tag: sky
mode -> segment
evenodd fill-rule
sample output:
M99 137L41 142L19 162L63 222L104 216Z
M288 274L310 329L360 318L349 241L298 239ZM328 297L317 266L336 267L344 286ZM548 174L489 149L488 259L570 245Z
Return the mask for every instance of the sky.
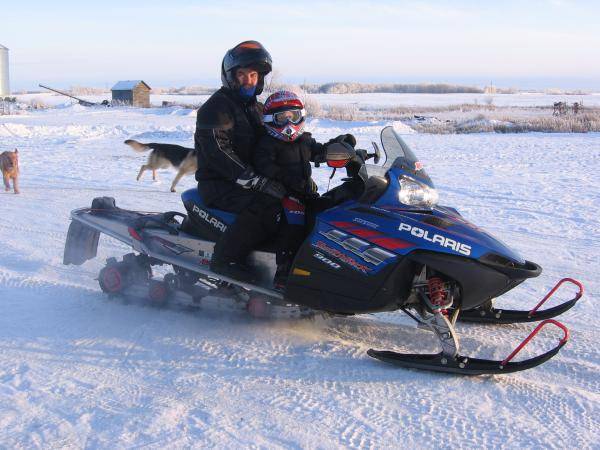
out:
M104 1L100 2L0 0L0 44L9 48L11 91L34 89L40 83L57 87L84 86L111 87L117 80L142 79L154 87L202 85L214 87L220 85L220 63L226 50L247 39L259 40L271 53L280 81L319 83L335 81L386 82L445 82L483 86L492 83L502 87L600 89L600 2L559 0L499 1L434 0L426 1L267 1L258 0L209 2L185 0Z

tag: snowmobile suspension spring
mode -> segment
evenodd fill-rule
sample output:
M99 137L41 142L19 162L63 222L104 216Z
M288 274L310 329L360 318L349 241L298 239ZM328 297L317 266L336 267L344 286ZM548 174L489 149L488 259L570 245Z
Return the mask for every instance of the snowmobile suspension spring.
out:
M442 279L438 277L432 277L427 280L429 292L430 302L435 306L445 306L447 294L444 283Z

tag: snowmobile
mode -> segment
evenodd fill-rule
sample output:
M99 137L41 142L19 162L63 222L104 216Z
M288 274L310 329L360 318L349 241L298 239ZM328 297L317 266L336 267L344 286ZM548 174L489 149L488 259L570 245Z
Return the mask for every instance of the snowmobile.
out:
M494 305L495 299L528 279L539 276L542 269L460 215L456 209L437 204L438 194L423 165L391 126L380 131L381 146L373 142L373 153L343 145L331 146L327 153L327 164L335 170L345 168L347 177L317 200L323 205L308 236L296 256L284 291L273 290L272 285L276 257L268 244L254 251L249 260L257 281L251 284L215 274L209 268L214 242L236 218L234 214L207 207L194 188L181 195L186 212L148 213L117 208L113 197L94 198L91 207L73 210L65 247L64 263L79 265L96 256L101 232L132 247L134 252L124 256L120 262L111 257L98 276L101 289L112 296L137 290L158 304L186 297L193 304L227 304L262 315L270 314L280 317L305 317L317 313L348 315L401 310L423 327L433 331L441 346L441 352L432 354L407 354L369 349L368 355L397 366L469 375L510 373L535 367L556 355L568 340L568 328L552 318L571 308L583 296L583 285L572 278L563 279L532 310L498 310ZM511 355L501 361L473 358L461 355L455 326L458 320L491 324L542 321ZM558 344L549 351L528 359L513 361L514 356L548 323L557 326L564 333ZM552 308L541 310L541 306L566 282L578 288L573 299ZM153 276L153 266L171 265L174 271L159 279Z

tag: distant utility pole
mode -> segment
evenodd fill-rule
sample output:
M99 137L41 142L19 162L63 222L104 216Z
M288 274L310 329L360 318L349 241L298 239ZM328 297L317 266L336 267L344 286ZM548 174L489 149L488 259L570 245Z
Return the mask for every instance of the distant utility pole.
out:
M491 80L489 86L487 86L484 90L486 94L494 94L496 93L496 89L494 86L492 81Z

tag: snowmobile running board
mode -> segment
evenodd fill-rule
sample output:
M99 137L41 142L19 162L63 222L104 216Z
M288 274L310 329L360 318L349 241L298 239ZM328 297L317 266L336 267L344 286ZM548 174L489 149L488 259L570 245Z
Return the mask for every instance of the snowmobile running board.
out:
M559 315L572 308L583 295L584 288L581 282L571 278L562 278L531 311L517 310L510 310L491 308L478 308L466 311L462 311L459 316L459 320L465 322L483 323L504 324L532 322L550 319ZM558 289L564 283L570 283L576 285L579 289L574 298L554 307L539 311L538 310Z
M506 358L502 361L487 360L467 357L459 355L454 357L446 355L442 352L437 354L405 354L388 351L368 350L367 354L372 357L400 367L465 375L502 374L526 370L542 364L555 356L568 340L569 336L568 329L561 323L552 319L542 321L517 348ZM521 361L511 362L514 357L548 322L560 327L563 332L563 337L556 347L538 356Z

